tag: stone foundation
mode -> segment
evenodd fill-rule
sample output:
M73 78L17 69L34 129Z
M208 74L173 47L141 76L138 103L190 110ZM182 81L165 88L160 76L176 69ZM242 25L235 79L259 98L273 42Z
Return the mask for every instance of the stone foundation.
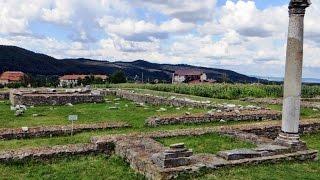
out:
M297 150L282 146L271 144L272 140L249 133L245 132L257 126L256 124L248 124L246 125L238 125L204 128L176 130L122 135L110 135L102 137L98 137L92 138L91 144L82 144L62 146L57 146L50 148L41 148L25 149L12 151L8 151L0 153L0 162L23 161L31 159L37 159L44 160L58 156L65 155L71 155L95 153L105 153L108 155L113 152L125 159L135 171L139 172L145 175L147 179L171 179L179 177L182 174L192 174L201 172L203 170L214 170L225 167L231 167L245 165L254 165L262 163L275 163L283 161L298 161L313 160L317 159L318 152L313 150ZM213 132L233 136L240 139L249 141L259 145L255 148L251 149L238 149L220 152L216 155L212 154L198 154L194 155L185 148L183 144L177 144L168 149L152 138L169 137L185 135L193 136L211 133ZM316 121L304 122L304 133L310 133L317 128L306 128L313 127ZM261 124L261 129L273 128L270 125L266 126ZM274 130L279 126L273 125Z
M56 126L34 127L27 128L27 127L23 128L7 129L0 129L0 140L21 139L29 138L44 137L61 136L66 135L70 135L72 131L72 126L70 125L65 126L60 126ZM108 129L122 128L131 127L131 126L125 123L115 123L109 122L109 123L87 124L75 124L73 128L73 134L74 134L86 131L90 131Z
M64 105L69 103L73 104L84 103L100 103L104 102L104 97L105 96L96 94L88 93L77 93L55 92L38 92L22 91L18 91L14 90L10 92L10 100L12 105L23 105L30 106L51 105Z
M251 102L249 103L265 104L278 105L282 105L283 101L283 99L279 98L243 98L242 101ZM305 98L301 99L301 107L308 108L315 108L320 110L320 99L318 98Z
M216 122L221 120L228 121L236 121L257 120L277 120L281 118L281 113L276 111L268 110L257 110L255 111L242 111L238 113L234 111L228 112L223 112L210 114L194 116L190 115L189 116L169 117L152 117L146 120L146 125L149 126L169 125L170 124L196 124L201 123Z
M9 97L10 93L8 92L0 92L0 100L9 100Z
M93 144L76 144L72 145L66 145L49 147L33 148L23 149L11 151L0 152L0 162L3 163L18 161L22 161L22 162L30 160L45 160L61 156L81 155L85 155L93 153L97 153L99 152L95 147Z

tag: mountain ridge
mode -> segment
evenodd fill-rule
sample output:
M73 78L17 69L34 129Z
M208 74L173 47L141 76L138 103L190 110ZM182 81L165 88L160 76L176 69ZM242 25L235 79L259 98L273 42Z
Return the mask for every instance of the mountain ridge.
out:
M266 81L258 78L245 75L229 70L214 68L195 66L184 64L162 64L154 63L139 59L131 62L119 61L114 62L97 60L85 58L74 58L57 59L42 53L38 53L15 46L0 45L0 73L7 70L14 70L32 74L51 75L76 74L111 74L117 70L121 70L125 72L129 79L133 79L137 76L144 74L145 79L153 80L155 79L164 80L170 82L172 73L176 70L181 69L198 69L204 71L210 79L220 80L225 74L231 82L245 82L250 83Z

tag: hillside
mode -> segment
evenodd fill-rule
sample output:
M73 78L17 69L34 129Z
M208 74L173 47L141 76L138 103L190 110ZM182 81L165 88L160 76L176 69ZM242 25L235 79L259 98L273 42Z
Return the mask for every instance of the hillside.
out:
M116 62L100 61L88 59L59 59L43 54L36 53L16 46L6 46L0 45L0 72L10 70L21 71L32 74L51 75L74 74L111 74L117 70L123 70L130 79L132 79L136 76L141 77L142 72L145 79L153 80L156 79L170 81L172 73L177 69L194 68L199 69L207 73L209 79L220 79L223 75L227 75L228 79L234 82L262 82L257 78L251 77L228 70L192 66L183 64L174 65L168 64L163 64L151 63L143 60L139 60L131 62Z

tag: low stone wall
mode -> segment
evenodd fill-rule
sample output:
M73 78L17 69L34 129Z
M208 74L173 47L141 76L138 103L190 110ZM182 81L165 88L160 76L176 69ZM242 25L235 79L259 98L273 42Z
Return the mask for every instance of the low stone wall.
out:
M131 92L133 91L120 90L116 90L116 96L129 100L141 103L146 103L159 106L160 105L166 105L178 107L185 107L204 108L208 108L213 106L210 103L206 102L196 101L188 99L172 98L170 98L158 96L146 94L142 94Z
M317 98L303 98L302 101L313 102L320 102L320 97L315 97Z
M8 92L0 92L0 100L9 100L9 97L10 93Z
M67 145L48 147L35 148L31 148L16 150L1 152L0 153L0 162L3 163L7 163L11 162L18 161L22 162L30 160L46 160L52 158L63 156L80 155L85 155L99 152L100 151L96 149L94 144L76 144L72 145Z
M89 93L83 93L85 94L79 93L27 93L15 92L11 92L10 95L10 100L12 105L24 105L28 106L43 105L64 105L69 103L73 104L84 103L99 103L104 102L104 96L102 95L97 95Z
M283 101L281 98L243 98L242 101L251 102L249 103L265 104L278 105L282 105ZM310 108L315 108L320 109L320 99L312 98L303 98L301 102L301 107Z
M242 129L242 131L255 134L259 136L261 136L272 139L275 139L281 131L281 127L279 126L267 126L265 127L260 127L254 128ZM312 124L301 123L299 126L299 133L302 134L306 134L310 133L319 132L320 130L320 122L316 123L312 123Z
M153 117L146 120L146 125L149 126L169 125L170 124L192 124L213 122L222 120L225 121L235 121L256 120L264 120L268 119L271 120L275 120L280 119L281 115L281 113L276 111L268 110L257 110L255 111L242 111L238 113L234 111L228 112L223 112L211 114L201 115L195 116L189 115L191 116L171 117Z
M0 140L21 139L29 138L42 137L48 137L57 136L70 135L72 131L72 126L70 125L66 125L68 126L51 126L37 127L33 127L22 129L24 128L4 129L0 129ZM73 134L74 134L86 131L92 131L96 130L109 129L122 128L131 127L129 124L125 123L116 123L108 122L108 123L86 124L75 124L73 128Z

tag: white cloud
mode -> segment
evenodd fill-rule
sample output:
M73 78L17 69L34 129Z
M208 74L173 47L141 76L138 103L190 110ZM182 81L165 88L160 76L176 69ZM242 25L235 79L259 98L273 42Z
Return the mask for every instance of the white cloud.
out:
M0 0L0 43L15 45L61 58L68 57L82 57L95 59L122 60L128 61L138 59L143 59L155 62L168 63L183 63L224 68L230 68L250 74L264 73L281 74L284 67L286 38L288 19L287 5L276 6L259 9L252 0L240 0L236 1L228 0L222 7L217 7L216 0L159 0L94 0L90 1L80 0L26 0L22 1L16 0ZM313 0L312 6L308 8L305 20L305 55L304 66L309 69L308 74L317 74L309 68L320 68L320 59L316 56L320 50L320 25L318 21L320 9L320 0ZM36 35L32 26L35 21L37 25L51 24L52 30L49 34L54 34L58 28L57 35L42 35L39 28Z

